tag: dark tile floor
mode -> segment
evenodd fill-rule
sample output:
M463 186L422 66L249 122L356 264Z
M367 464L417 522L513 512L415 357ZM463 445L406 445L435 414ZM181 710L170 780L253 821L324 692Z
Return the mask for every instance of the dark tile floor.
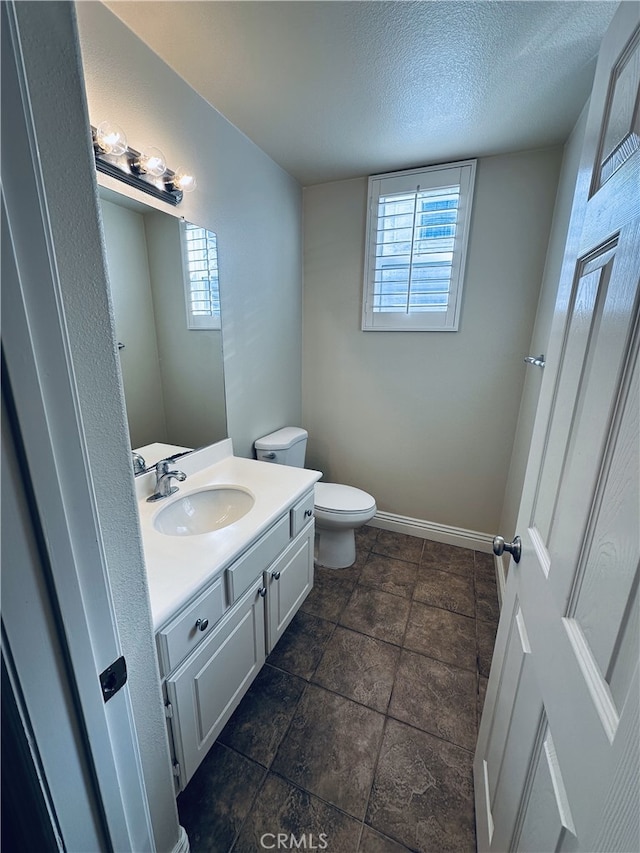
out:
M498 606L492 556L369 527L357 531L357 564L346 570L316 569L314 588L191 782L178 799L180 819L187 832L193 853L248 853L277 848L277 833L294 836L299 849L324 849L330 853L402 853L408 851L471 853L475 848L472 766L473 752L497 626ZM278 849L295 849L290 840Z

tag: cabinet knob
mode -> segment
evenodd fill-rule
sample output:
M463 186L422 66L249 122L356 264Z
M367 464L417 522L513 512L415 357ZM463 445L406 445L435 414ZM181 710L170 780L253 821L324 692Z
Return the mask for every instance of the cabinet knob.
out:
M309 518L310 517L313 515L313 510L309 509L306 509L304 513L305 518Z
M274 571L271 573L274 580L279 580L281 575L280 571Z
M207 628L209 623L208 619L200 619L200 618L195 622L195 627L199 629L201 631L205 631Z
M267 594L267 589L264 587L262 587L259 591L259 595L263 598L265 598Z

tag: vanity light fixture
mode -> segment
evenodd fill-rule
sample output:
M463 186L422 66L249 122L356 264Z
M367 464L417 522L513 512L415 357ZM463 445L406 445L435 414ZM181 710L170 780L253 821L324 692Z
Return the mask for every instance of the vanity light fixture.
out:
M178 168L170 182L173 188L180 190L184 193L188 193L196 189L197 183L195 177L182 168Z
M141 152L136 159L132 160L130 166L137 175L144 174L156 177L162 177L167 170L166 161L164 155L158 148L148 147Z
M196 186L195 178L184 169L173 171L167 168L164 156L159 149L151 147L138 151L128 146L124 133L115 123L103 122L96 127L91 126L96 169L155 197L175 206L182 200L183 193L192 191Z
M99 150L101 154L108 154L116 156L122 155L127 149L127 142L125 134L119 126L106 121L99 124L95 130L94 135L94 145Z

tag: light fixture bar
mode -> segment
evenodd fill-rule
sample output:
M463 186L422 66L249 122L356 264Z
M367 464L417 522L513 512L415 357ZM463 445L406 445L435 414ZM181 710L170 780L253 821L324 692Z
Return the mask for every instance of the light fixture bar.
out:
M95 162L97 170L174 206L182 202L183 194L181 189L172 186L172 182L177 174L167 168L161 177L156 177L134 169L133 164L139 162L142 153L128 146L124 153L117 155L111 154L101 150L96 140L96 128L91 126Z

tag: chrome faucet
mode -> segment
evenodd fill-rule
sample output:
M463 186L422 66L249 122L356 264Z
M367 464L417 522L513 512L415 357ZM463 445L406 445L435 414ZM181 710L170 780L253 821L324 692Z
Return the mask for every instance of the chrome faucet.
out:
M158 462L156 466L156 492L146 499L149 502L154 502L167 497L179 490L177 486L171 486L171 480L175 479L182 483L186 478L186 473L177 470L169 471L170 461L165 459Z
M144 459L140 454L135 451L132 451L132 462L133 466L134 474L143 473L146 469L146 463Z

